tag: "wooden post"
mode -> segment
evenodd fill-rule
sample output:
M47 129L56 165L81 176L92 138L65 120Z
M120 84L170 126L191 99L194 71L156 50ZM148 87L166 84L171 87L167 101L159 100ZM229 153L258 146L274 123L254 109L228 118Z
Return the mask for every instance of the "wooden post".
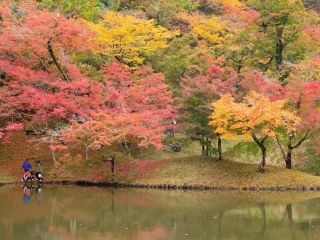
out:
M111 159L110 158L111 166L111 170L112 178L112 182L114 182L115 178L115 174L114 170L115 164L115 158L113 155Z

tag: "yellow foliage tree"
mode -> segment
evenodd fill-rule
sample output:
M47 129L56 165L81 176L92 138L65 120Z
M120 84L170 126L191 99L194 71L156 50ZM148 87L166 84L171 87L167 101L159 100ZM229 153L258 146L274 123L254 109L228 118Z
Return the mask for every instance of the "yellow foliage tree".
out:
M224 40L227 35L227 22L225 21L220 20L218 17L214 16L209 17L209 18L201 14L197 13L192 14L184 13L180 13L178 17L180 19L190 24L192 34L202 43L209 46L221 44Z
M97 39L95 39L99 45L101 53L113 56L118 60L130 66L134 66L144 63L145 58L153 54L156 50L166 48L168 40L175 37L179 32L171 32L160 26L156 26L153 20L149 20L141 19L125 14L118 13L110 11L105 14L102 22L95 24L89 24L92 30L94 30L97 34Z
M214 127L216 133L223 139L238 139L236 138L248 139L252 137L255 142L259 147L262 154L262 158L259 170L263 172L265 167L266 157L266 149L265 142L268 137L274 138L278 130L282 128L289 132L295 131L297 126L300 121L300 118L296 116L294 112L285 108L286 101L282 100L272 101L267 97L253 91L252 91L240 102L235 102L234 98L230 95L225 95L218 101L213 104L213 112L210 116L211 120L209 124Z

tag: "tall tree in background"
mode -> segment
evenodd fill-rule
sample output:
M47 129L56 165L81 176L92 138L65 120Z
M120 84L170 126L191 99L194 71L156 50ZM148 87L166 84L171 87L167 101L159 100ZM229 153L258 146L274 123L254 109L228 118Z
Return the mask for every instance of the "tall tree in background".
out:
M100 4L100 0L45 0L38 0L39 6L42 7L49 9L51 11L58 11L66 15L67 18L82 18L89 21L96 21L98 18L101 12Z
M309 51L309 46L304 40L304 31L305 27L313 23L317 18L315 15L306 11L301 0L293 0L295 1L285 0L278 1L272 0L268 0L263 2L252 0L248 1L248 5L254 9L259 13L259 17L247 28L245 36L249 36L253 49L252 56L256 59L256 63L253 62L253 65L265 71L273 71L280 81L286 81L290 70L290 63L300 62Z
M159 49L165 48L168 46L167 42L176 36L177 32L171 32L160 26L156 26L153 20L140 19L129 15L113 12L107 12L104 17L102 22L97 24L90 24L92 30L96 32L98 36L96 40L100 47L100 52L104 54L114 56L117 60L130 66L134 66L143 64L146 58Z
M209 69L207 75L202 75L194 77L186 77L182 83L182 107L181 105L182 116L189 130L193 134L197 134L202 145L202 153L207 156L211 155L211 139L216 136L217 140L217 150L220 161L222 158L222 148L220 134L211 130L213 129L208 124L211 111L211 103L219 99L223 95L228 93L235 94L235 86L238 80L238 76L233 69L224 66L220 63L216 61Z

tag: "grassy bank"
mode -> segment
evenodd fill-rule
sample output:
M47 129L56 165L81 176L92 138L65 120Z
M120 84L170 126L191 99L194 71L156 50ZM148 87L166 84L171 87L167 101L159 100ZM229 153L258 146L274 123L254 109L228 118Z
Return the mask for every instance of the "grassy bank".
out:
M228 186L259 186L263 187L268 186L309 186L320 185L320 177L313 176L303 172L268 166L265 173L259 173L257 170L259 165L251 164L247 164L231 161L221 161L221 162L210 159L200 158L184 158L170 161L161 168L156 170L151 174L139 180L143 183L154 184L158 182L166 184L182 184L186 183L207 185Z
M34 148L34 139L26 136L22 133L16 133L11 143L0 146L0 161L2 168L0 171L0 182L19 181L22 174L21 163L24 158L29 157L35 157L42 160L46 180L74 180L97 181L111 181L110 164L102 161L102 156L116 155L116 173L115 180L119 182L131 183L154 184L198 185L219 186L249 187L252 186L258 187L279 186L320 186L320 177L314 176L304 172L269 166L267 166L266 172L262 174L257 171L258 166L254 164L249 164L232 161L217 161L211 158L207 158L199 157L201 149L198 142L192 141L184 136L178 135L173 139L182 145L182 151L177 153L170 151L156 151L152 149L141 150L133 153L131 158L124 156L121 152L121 148L117 147L109 147L98 152L90 153L90 160L86 161L81 157L82 149L80 148L70 149L71 153L63 155L63 153L58 154L59 159L58 164L54 165L50 157L50 152L47 146L41 146L37 149Z
M153 184L192 185L196 185L234 187L259 187L282 186L320 186L320 177L314 176L300 171L268 166L265 173L258 173L258 165L241 163L232 161L218 161L211 158L192 157L190 158L185 158L161 160L135 160L131 162L118 164L116 167L116 181L130 183ZM95 181L111 181L110 167L105 163L95 163L97 164L78 165L68 165L63 169L55 172L56 176L51 178L59 179Z

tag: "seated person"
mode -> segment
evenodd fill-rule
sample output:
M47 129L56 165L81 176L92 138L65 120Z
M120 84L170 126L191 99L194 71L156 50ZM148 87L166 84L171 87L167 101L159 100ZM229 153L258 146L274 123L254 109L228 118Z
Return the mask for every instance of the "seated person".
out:
M31 168L31 163L30 165L29 159L27 159L23 162L22 166L25 172L29 172Z

